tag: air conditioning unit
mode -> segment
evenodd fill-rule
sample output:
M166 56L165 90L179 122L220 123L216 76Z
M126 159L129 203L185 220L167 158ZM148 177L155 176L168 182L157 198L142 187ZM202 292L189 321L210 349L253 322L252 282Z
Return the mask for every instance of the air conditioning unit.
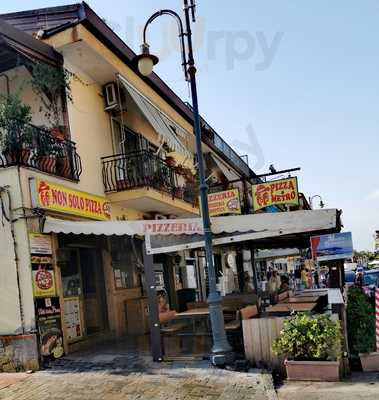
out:
M114 109L118 107L119 105L118 90L115 82L112 82L107 84L103 87L105 102L105 111L109 111Z
M168 219L166 215L160 214L155 214L154 219L157 220L164 220Z

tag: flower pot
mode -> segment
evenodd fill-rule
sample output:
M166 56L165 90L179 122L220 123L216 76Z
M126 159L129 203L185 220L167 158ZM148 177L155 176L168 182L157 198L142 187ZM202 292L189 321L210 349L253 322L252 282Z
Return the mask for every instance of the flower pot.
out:
M165 162L167 163L165 164L171 167L175 167L176 165L176 160L172 157L168 156L170 157L166 157Z
M62 133L62 130L58 128L51 128L50 130L50 134L55 138L62 141L65 140L65 135L63 131Z
M286 360L285 363L287 375L287 379L293 381L331 381L329 382L339 381L339 368L340 364L339 361L294 361Z
M57 173L56 172L56 157L54 156L40 156L38 163L38 167L41 171L53 174Z
M17 156L16 153L12 152L7 152L5 153L4 154L5 158L8 166L15 165L17 160Z
M366 372L374 372L379 371L379 352L371 352L373 353L369 353L359 354L363 371Z
M72 177L72 170L69 157L57 157L56 160L56 173L61 176L63 177L70 178Z
M27 165L29 160L31 151L27 148L23 148L21 151L21 160L22 164Z

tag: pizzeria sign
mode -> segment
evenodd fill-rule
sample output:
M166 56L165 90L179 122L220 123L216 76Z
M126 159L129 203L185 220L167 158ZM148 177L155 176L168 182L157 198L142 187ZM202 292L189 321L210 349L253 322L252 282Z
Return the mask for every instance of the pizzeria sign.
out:
M241 214L241 209L239 193L239 189L233 189L214 193L208 195L209 215L212 217L227 214Z
M110 204L106 198L79 191L42 179L33 178L30 183L31 189L33 207L58 212L70 214L97 220L108 220L111 218L110 211Z
M299 205L298 183L296 177L292 177L285 179L278 180L257 184L252 186L253 206L255 211L259 210L266 207L276 205Z

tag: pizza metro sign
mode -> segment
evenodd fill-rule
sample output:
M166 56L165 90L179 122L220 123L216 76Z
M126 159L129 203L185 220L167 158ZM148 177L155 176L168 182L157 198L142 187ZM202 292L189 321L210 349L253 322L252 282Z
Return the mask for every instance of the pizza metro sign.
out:
M109 220L111 216L110 213L110 204L106 198L79 191L41 179L31 179L31 188L33 204L33 207L85 217L97 220Z
M272 181L255 185L252 186L252 191L254 211L256 211L269 206L278 205L299 205L298 185L297 178L295 177L290 178Z

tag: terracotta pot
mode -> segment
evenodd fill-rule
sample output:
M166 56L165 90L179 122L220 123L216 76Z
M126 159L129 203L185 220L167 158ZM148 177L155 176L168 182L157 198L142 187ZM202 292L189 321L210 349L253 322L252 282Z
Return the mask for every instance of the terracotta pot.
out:
M379 352L373 352L371 353L359 354L363 371L368 372L375 372L379 371Z
M331 381L329 382L339 381L339 368L340 364L339 361L292 361L286 360L285 363L287 375L287 380L310 381Z
M27 148L23 148L21 151L21 159L22 163L28 165L28 163L30 156L30 149Z
M17 161L17 154L14 152L5 152L7 153L3 153L6 159L8 165L14 165Z
M59 140L65 140L65 134L58 128L51 128L50 130L50 134L55 138Z
M56 160L56 170L57 174L63 177L70 178L72 177L72 170L70 162L70 159L67 157L57 157Z
M175 167L176 165L176 160L172 157L166 157L165 161L167 165L171 167Z
M39 169L44 172L55 174L56 172L56 157L54 156L42 156L39 158L38 167Z

